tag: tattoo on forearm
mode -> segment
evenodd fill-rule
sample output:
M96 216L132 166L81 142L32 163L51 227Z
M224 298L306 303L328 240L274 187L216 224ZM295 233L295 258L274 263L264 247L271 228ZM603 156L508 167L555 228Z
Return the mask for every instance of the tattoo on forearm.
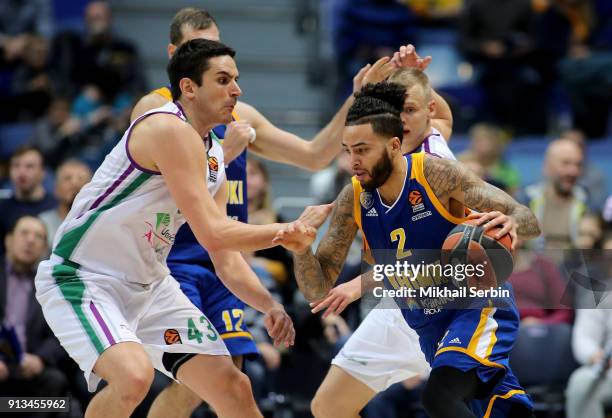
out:
M319 246L315 256L310 250L302 255L294 255L294 270L299 289L309 301L319 299L327 294L336 281L358 228L353 218L353 192L352 185L348 184L342 191L336 201L336 205L331 216L330 226Z
M439 200L445 202L452 196L461 195L463 204L472 209L483 212L496 211L513 216L518 225L517 231L519 235L525 238L534 238L540 234L539 224L534 214L525 206L520 204L505 192L496 187L485 182L466 167L455 161L426 156L424 164L424 175Z

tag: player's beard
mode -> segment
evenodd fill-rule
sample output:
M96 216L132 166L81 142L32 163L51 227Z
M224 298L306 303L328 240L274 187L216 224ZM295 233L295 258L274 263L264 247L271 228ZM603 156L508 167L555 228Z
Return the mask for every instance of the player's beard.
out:
M370 174L371 180L366 181L361 184L363 188L368 189L372 189L380 187L387 181L391 174L393 170L393 165L391 160L386 150L383 150L382 155L376 163L372 169Z

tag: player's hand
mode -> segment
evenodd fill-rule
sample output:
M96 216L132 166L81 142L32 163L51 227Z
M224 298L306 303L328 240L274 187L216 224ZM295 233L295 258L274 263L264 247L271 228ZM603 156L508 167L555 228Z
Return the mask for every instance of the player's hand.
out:
M395 66L395 68L415 68L420 70L424 72L432 61L432 56L427 56L423 58L418 55L415 48L412 44L401 46L398 51L393 54L392 62Z
M225 163L227 165L242 153L252 139L252 136L254 131L251 125L248 121L240 120L242 121L234 121L228 124L226 130L223 143L223 148Z
M286 224L284 228L280 230L272 241L273 244L282 246L288 250L297 254L301 254L305 253L314 241L316 237L316 229L310 226L306 226L301 221L297 220L291 223Z
M307 206L298 219L303 224L317 229L323 224L335 206L335 201L334 203L319 205L311 206Z
M6 381L8 378L10 374L10 372L6 364L6 363L1 360L0 361L0 382Z
M389 57L382 57L374 63L370 69L365 73L363 81L363 85L372 84L378 83L386 80L397 68Z
M30 379L42 373L44 366L44 364L40 357L36 355L28 353L25 353L21 362L20 368L23 378Z
M348 305L361 297L361 280L357 278L339 285L331 289L325 297L317 301L310 303L311 311L313 314L326 309L322 316L326 318L331 314L338 315L343 312Z
M264 324L269 335L277 346L283 344L287 347L294 345L295 335L295 331L292 320L280 304L277 304L265 314L264 320Z
M510 234L512 245L511 249L515 250L517 240L518 236L517 231L518 225L514 217L502 213L497 211L481 213L473 212L468 216L468 219L477 220L477 225L482 226L485 231L497 226L501 226L501 230L494 236L497 240L506 234Z
M353 93L356 93L360 91L363 85L363 79L366 73L370 68L371 64L368 63L363 67L358 72L353 79Z

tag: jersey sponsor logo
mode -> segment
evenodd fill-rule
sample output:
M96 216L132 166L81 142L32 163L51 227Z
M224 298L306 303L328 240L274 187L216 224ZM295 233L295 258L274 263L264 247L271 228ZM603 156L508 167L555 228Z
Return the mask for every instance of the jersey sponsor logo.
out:
M434 315L442 311L441 310L440 308L429 309L428 307L428 309L424 309L424 314L427 315Z
M425 211L427 212L422 212L416 215L412 216L412 218L411 218L413 222L424 218L432 215L432 212L430 211Z
M156 216L155 227L152 223L145 221L147 226L147 230L143 236L151 246L157 252L168 246L173 244L175 239L175 233L170 229L171 223L171 218L169 213L155 213L155 218Z
M228 204L235 205L240 205L244 204L244 182L241 180L227 180L228 194Z
M217 157L213 156L209 156L208 159L209 176L208 177L210 182L216 182L218 177L219 163Z
M179 332L175 329L166 329L163 334L165 343L168 345L178 344L182 344L182 341Z
M457 337L448 342L448 344L462 344L461 340Z
M373 216L378 216L378 214L375 208L373 206L366 214L366 216L370 217Z
M373 196L371 192L363 191L360 194L360 198L359 196L361 206L366 209L366 210L371 208L373 204Z

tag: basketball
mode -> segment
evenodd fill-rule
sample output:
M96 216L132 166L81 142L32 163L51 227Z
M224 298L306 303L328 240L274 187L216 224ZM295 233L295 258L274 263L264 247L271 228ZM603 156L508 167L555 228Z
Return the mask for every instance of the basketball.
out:
M511 248L512 242L510 235L506 234L498 239L494 238L502 227L495 227L486 231L482 226L476 225L477 220L468 220L452 229L445 240L442 247L442 260L443 264L447 263L480 266L482 274L476 273L467 278L467 286L482 289L488 289L502 285L512 273L514 262L514 255Z

